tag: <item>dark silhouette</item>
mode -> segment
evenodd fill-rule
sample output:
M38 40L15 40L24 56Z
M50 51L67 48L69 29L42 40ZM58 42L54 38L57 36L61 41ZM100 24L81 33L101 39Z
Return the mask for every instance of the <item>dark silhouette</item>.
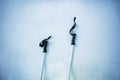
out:
M73 32L73 30L76 26L76 21L75 23L76 17L74 17L74 21L73 19L74 23L74 25L72 27L69 32L70 34L71 36L72 34L72 38L71 45L75 45L76 34Z
M47 53L48 40L52 37L50 36L46 39L42 40L39 44L40 47L43 47L43 52L46 53Z

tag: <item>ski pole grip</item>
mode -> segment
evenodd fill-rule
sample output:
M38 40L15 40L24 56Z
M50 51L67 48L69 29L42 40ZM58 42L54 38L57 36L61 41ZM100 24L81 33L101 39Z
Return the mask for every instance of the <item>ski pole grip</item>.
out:
M76 34L72 34L72 38L71 45L75 45Z
M40 45L38 46L43 47L43 52L46 53L47 53L48 41L51 37L50 35L47 39L45 39L38 44Z
M76 26L76 21L75 23L76 17L74 17L73 21L74 23L72 27L69 32L70 35L72 36L71 45L75 45L76 33L73 32L73 30Z
M46 53L47 53L48 42L45 42L43 49L43 52Z

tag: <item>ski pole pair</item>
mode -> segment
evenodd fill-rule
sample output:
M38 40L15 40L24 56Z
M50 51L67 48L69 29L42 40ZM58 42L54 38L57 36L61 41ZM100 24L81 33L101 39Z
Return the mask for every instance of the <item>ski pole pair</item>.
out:
M76 33L73 32L73 30L76 26L76 21L75 23L76 17L74 17L74 21L73 19L74 23L72 27L69 32L69 33L72 37L71 44L71 52L69 64L68 73L68 79L66 80L70 80L71 70L72 70L73 58L75 46ZM50 36L46 39L42 40L39 44L40 47L43 47L43 51L44 55L43 60L41 73L40 80L43 80L44 69L46 56L47 54L47 48L49 43L48 40L52 37Z

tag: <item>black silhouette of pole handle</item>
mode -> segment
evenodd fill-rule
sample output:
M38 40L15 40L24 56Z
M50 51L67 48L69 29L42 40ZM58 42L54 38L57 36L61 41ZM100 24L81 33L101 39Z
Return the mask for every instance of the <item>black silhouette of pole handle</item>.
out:
M40 47L43 47L43 52L46 53L47 53L48 41L51 37L50 35L47 39L42 40L39 44Z
M75 23L76 17L74 17L74 21L73 19L74 23L74 25L72 27L69 32L72 37L71 44L71 45L75 45L76 33L73 32L73 30L76 26L76 21Z

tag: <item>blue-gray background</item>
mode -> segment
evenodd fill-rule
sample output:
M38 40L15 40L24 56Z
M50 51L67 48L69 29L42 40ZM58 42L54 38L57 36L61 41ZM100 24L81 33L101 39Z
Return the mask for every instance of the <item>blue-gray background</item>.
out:
M54 0L1 0L0 3L0 80L40 80L40 74L43 56L42 51L38 45L41 40L51 35L54 37L50 41L49 53L47 60L47 76L46 76L48 80L66 80L67 76L68 68L68 62L71 48L70 43L71 36L67 33L73 24L73 17L76 16L77 18L76 23L77 21L77 29L75 30L77 34L77 45L75 49L75 54L73 68L74 76L74 80L120 80L120 69L119 71L120 65L120 4L119 0L58 0L60 1Z

